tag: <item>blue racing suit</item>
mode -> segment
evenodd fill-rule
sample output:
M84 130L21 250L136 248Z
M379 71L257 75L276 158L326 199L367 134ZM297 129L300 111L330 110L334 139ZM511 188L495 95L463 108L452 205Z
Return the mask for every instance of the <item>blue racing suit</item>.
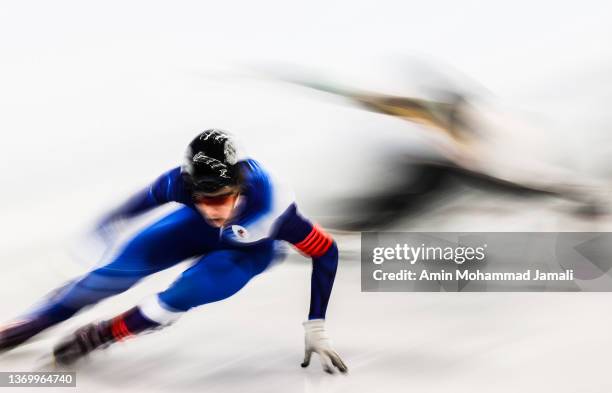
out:
M130 218L169 202L178 202L182 206L136 234L109 263L92 271L62 288L41 311L56 323L70 317L82 308L126 290L148 275L161 271L187 259L196 258L195 262L178 277L167 289L145 301L140 307L143 316L158 324L169 324L182 313L194 307L228 298L245 286L252 278L266 269L277 255L275 251L276 242L282 240L292 244L303 254L312 258L311 297L308 319L324 319L337 267L338 249L333 239L321 229L306 219L299 213L291 193L273 181L270 175L253 158L238 162L242 177L242 188L231 220L222 229L210 226L196 208L181 178L180 166L163 174L150 185L107 216L102 222L102 226L119 219Z

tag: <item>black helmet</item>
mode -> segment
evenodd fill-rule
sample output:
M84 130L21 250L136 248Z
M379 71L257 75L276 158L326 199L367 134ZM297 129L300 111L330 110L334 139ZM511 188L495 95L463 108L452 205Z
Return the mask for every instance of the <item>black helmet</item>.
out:
M226 186L234 186L239 183L238 176L238 170L236 166L236 148L230 136L227 132L216 129L209 129L198 135L189 145L186 151L185 157L185 161L181 168L181 173L187 187L191 192L198 192L213 193Z

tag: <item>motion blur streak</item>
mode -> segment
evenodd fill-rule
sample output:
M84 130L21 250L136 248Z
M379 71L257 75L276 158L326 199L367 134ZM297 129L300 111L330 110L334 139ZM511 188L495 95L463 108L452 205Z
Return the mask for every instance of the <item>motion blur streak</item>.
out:
M375 112L399 118L421 128L406 131L406 139L422 131L429 132L428 139L412 143L402 154L388 147L384 151L388 176L395 178L395 182L367 190L371 194L352 203L337 204L348 207L348 223L340 220L339 225L358 230L387 225L408 213L436 201L438 195L449 195L450 200L458 186L466 184L495 191L526 196L549 196L574 201L580 205L571 208L577 212L599 215L608 214L610 191L607 179L592 173L580 172L558 158L568 152L568 148L550 142L553 136L542 124L531 124L524 119L524 114L512 112L489 97L479 97L475 92L453 85L448 74L438 74L436 87L429 86L429 94L419 97L388 95L335 86L331 83L315 79L308 80L301 76L280 76L281 79L320 91L349 99L354 104Z

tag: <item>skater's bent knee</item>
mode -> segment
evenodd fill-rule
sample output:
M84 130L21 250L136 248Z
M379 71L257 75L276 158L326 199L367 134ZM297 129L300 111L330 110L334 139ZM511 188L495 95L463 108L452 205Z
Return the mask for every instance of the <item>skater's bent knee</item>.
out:
M157 294L149 297L142 302L139 306L140 311L144 317L160 325L167 325L176 321L185 311L175 309L164 303Z

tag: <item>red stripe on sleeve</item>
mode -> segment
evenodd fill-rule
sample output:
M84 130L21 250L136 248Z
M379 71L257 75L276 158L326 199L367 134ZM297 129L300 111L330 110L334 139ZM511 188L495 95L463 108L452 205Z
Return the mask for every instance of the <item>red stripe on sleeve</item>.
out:
M319 257L323 255L328 250L332 243L331 239L327 237L324 237L320 243L316 245L311 253L311 255L315 257Z
M315 239L310 243L308 247L308 251L309 255L313 255L326 241L326 237L318 233Z
M313 237L308 242L303 245L301 249L306 253L309 255L313 253L312 252L315 248L316 246L323 238L320 233L316 232L315 232Z
M296 248L302 253L308 256L315 257L319 257L323 255L328 250L332 243L332 239L330 235L329 235L319 227L316 225L314 225L312 230L306 237L306 238L295 245Z
M300 242L294 245L300 249L306 249L314 239L317 235L317 231L315 230L315 226L311 231L307 236L307 237Z

